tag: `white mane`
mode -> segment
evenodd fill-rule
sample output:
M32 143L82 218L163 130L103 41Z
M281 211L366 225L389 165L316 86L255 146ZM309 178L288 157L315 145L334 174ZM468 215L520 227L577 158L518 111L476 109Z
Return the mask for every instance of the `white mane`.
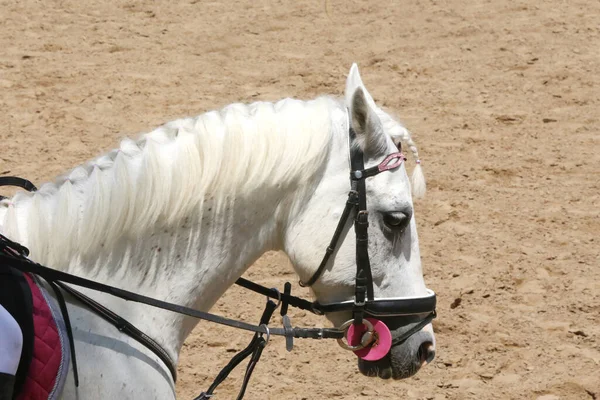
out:
M94 255L103 248L110 249L119 239L139 237L151 228L158 229L172 226L195 211L200 211L204 202L210 198L217 212L225 201L237 197L250 198L256 190L275 186L283 191L288 187L308 182L321 168L329 153L335 112L346 114L342 102L328 97L321 97L307 102L287 99L274 103L259 102L248 105L232 104L219 111L212 111L193 118L175 120L141 136L138 140L124 139L119 147L44 185L35 193L20 192L13 199L0 202L0 207L8 207L3 225L5 235L31 248L33 260L51 265L63 265L76 256ZM385 113L378 109L386 132L407 142L415 158L419 156L407 130ZM22 227L17 217L19 207L29 207L28 219Z
M20 193L2 204L8 207L4 223L4 234L32 248L32 257L39 262L55 263L68 262L77 246L78 254L90 254L102 247L110 248L121 237L136 237L150 229L170 226L201 207L206 198L210 198L217 208L225 197L248 196L258 188L277 185L283 190L293 181L306 182L323 164L327 156L332 132L332 116L335 110L343 110L338 100L322 97L308 102L287 99L274 103L258 102L250 105L232 104L219 111L212 111L193 118L174 120L135 140L126 139L115 149L44 185L36 193ZM17 207L32 202L25 231L17 222Z

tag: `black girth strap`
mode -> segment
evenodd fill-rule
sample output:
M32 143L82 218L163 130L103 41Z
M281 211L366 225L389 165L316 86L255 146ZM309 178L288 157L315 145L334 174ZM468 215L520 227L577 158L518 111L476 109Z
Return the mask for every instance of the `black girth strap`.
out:
M59 282L47 281L50 286L56 294L56 298L58 303L64 320L70 347L73 370L74 382L76 387L80 386L79 385L79 379L74 341L70 319L66 305L66 302L63 295L58 286Z

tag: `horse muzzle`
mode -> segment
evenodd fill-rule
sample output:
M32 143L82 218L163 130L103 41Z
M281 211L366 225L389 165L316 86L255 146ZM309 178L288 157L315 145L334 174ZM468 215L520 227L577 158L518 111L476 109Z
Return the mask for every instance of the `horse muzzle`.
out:
M359 357L358 360L358 367L361 373L370 377L378 377L384 379L405 379L415 374L424 366L432 362L435 357L435 338L431 324L429 324L401 341L394 340L404 336L411 327L405 326L390 330L395 343L384 357L375 361L369 361Z

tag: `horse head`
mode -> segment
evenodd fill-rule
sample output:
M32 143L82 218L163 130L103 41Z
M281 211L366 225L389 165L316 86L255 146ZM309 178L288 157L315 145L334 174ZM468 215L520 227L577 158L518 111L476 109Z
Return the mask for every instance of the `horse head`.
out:
M317 249L326 249L344 208L349 189L349 154L357 150L362 152L366 168L384 164L387 154L399 152L401 140L407 143L416 157L416 149L407 130L376 105L362 81L357 66L353 65L347 79L344 104L347 111L346 125L336 131L327 165L313 195L287 224L285 235L285 247L300 278L305 282L313 277L322 255ZM410 181L403 163L390 170L365 180L369 230L368 251L375 300L426 297L432 293L426 289L423 277ZM409 377L435 357L435 339L431 323L417 327L418 322L399 321L392 313L382 319L396 339L417 326L416 333L395 342L387 354L376 362L358 359L359 369L364 375L398 379ZM356 292L356 240L353 235L348 235L315 281L310 283L318 302L322 304L334 304L352 300ZM349 311L327 312L327 317L338 327L351 318ZM424 182L419 167L413 176L413 191L418 195L424 194ZM346 236L352 224L346 224L341 235ZM347 131L351 129L355 134L349 140Z

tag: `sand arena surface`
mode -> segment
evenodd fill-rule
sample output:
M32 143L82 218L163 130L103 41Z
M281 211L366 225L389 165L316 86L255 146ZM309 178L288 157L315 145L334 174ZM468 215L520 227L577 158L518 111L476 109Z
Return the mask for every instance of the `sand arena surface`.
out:
M600 399L600 274L599 265L600 115L600 5L599 1L447 0L362 2L358 1L185 1L177 2L0 0L0 172L24 176L39 184L117 144L123 136L134 136L178 117L193 115L237 101L274 100L288 96L311 98L324 93L341 95L350 63L357 61L367 87L379 103L395 111L416 136L428 182L428 196L415 204L426 283L439 294L439 318L434 322L438 343L437 360L413 378L403 381L380 381L359 375L354 357L330 341L298 341L292 354L285 353L283 339L274 339L257 368L246 397L250 399L392 398L441 399ZM181 358L178 393L184 400L205 389L229 358L249 341L250 334L201 322L187 342ZM257 321L264 298L232 288L213 310L234 318ZM270 287L296 280L284 255L267 253L246 275ZM241 381L241 369L219 389L219 399L233 398ZM296 311L291 313L293 324L310 326L325 323L322 319Z

